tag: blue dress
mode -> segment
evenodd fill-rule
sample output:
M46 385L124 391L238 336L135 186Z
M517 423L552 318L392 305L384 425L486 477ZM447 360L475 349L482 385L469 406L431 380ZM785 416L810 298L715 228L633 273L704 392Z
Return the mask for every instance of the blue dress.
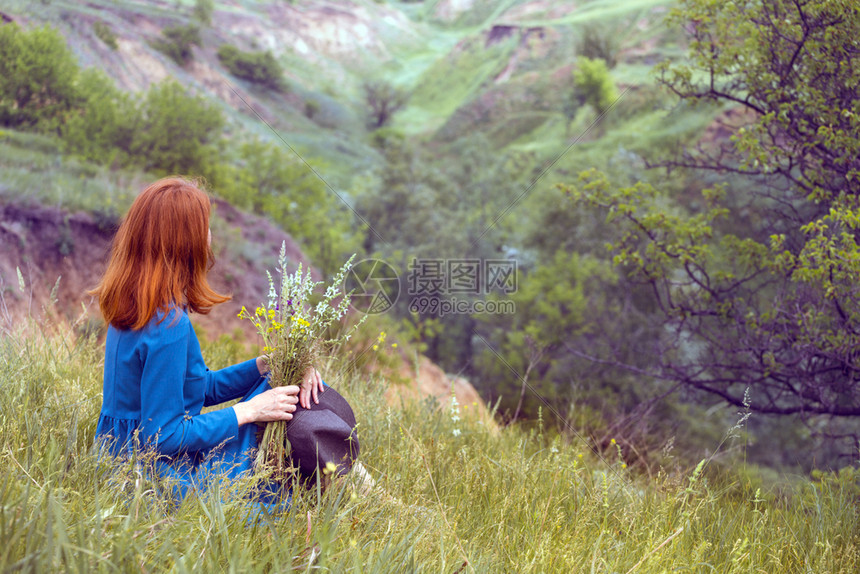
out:
M160 312L141 330L123 330L109 326L105 346L103 403L96 431L96 441L99 448L114 456L131 458L138 452L151 451L155 453L155 470L161 478L167 478L175 496L182 499L191 489L203 489L211 478L236 478L251 471L253 452L257 448L256 425L250 424L239 427L234 409L226 408L201 414L202 408L242 397L246 400L270 388L265 377L260 377L255 358L221 370L212 371L207 368L202 357L199 342L185 311L173 307L166 315ZM273 491L269 489L264 502L271 504Z

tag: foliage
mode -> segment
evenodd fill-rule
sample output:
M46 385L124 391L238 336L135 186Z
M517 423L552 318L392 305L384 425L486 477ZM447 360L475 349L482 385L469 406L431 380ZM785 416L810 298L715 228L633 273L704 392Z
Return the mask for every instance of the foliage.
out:
M112 81L102 72L93 68L88 68L79 74L76 84L78 98L74 112L69 113L60 131L65 148L75 154L87 160L107 165L125 166L134 164L142 158L132 156L134 149L134 141L141 126L141 112L137 104L130 95L121 91L114 86Z
M100 20L93 23L93 32L102 42L112 50L116 51L119 48L116 34L113 31L109 25Z
M194 5L192 9L192 13L195 19L205 26L211 25L215 8L215 4L214 0L195 0Z
M618 96L617 91L610 75L607 64L604 60L581 57L577 61L577 66L573 73L574 98L583 104L590 105L598 115L602 115L614 103Z
M268 216L299 242L318 268L327 276L336 271L345 257L356 250L352 227L353 214L342 202L336 191L329 189L324 181L292 153L284 151L281 147L257 140L250 140L237 145L235 164L214 166L207 172L213 183L213 189L233 204ZM317 169L325 169L316 160Z
M243 484L215 486L209 492L191 496L175 508L158 492L158 477L138 472L132 461L97 460L91 448L100 404L102 346L93 338L75 340L62 331L35 331L0 334L0 569L102 571L269 571L281 569L381 572L425 571L500 572L574 572L589 564L608 572L696 571L706 564L718 572L830 572L844 574L857 572L858 493L857 472L828 473L774 490L737 473L722 476L712 464L656 472L652 479L625 465L629 453L621 436L613 448L602 453L514 425L500 430L475 414L476 406L460 400L460 413L439 409L433 400L391 409L382 398L384 382L361 375L346 378L336 362L323 371L354 406L360 422L363 462L380 486L362 493L350 479L335 483L325 493L294 491L290 513L249 524Z
M381 128L389 123L395 113L404 107L408 101L409 95L406 91L382 80L364 82L362 86L366 105L369 111L369 125L375 129Z
M25 30L14 24L0 25L0 126L45 131L56 129L63 116L72 106L76 98L74 83L77 72L77 64L62 35L48 26Z
M320 110L320 104L315 100L310 99L305 101L303 111L304 115L309 119L313 120Z
M142 102L140 110L141 118L133 139L130 154L133 160L145 170L163 174L176 173L196 175L209 173L212 161L217 161L219 140L224 121L221 111L201 96L194 96L187 93L184 87L174 80L168 80L150 88Z
M202 97L190 95L177 81L169 80L152 86L140 101L117 89L103 73L88 69L81 74L77 85L79 92L79 107L69 116L60 130L66 149L86 159L99 163L124 167L135 167L160 174L179 173L202 175L210 173L220 154L221 132L224 120L221 111Z
M828 205L845 195L860 196L860 74L860 54L853 42L860 31L860 8L849 2L817 0L801 3L785 0L766 0L721 6L702 1L689 0L671 13L674 24L686 24L691 33L690 64L662 65L658 68L661 82L681 98L693 104L715 103L734 105L750 120L741 123L730 141L713 149L700 147L673 165L720 170L756 178L768 188L766 197L771 198L781 217L799 226L828 211Z
M481 317L483 323L495 327L487 333L489 341L477 354L478 371L481 380L494 380L493 391L501 396L501 410L512 409L515 418L524 411L533 416L537 414L541 396L559 409L570 397L570 348L580 348L581 342L595 335L594 328L604 314L609 314L613 304L609 297L613 277L608 265L596 259L559 249L551 259L538 265L530 272L522 274L517 281L518 290L508 296L516 307L516 313L510 316L492 315ZM513 401L520 396L515 410ZM527 395L527 404L523 406L523 398Z
M704 191L702 209L691 215L667 210L667 199L646 183L615 190L600 175L586 174L573 196L603 209L625 234L609 247L635 280L650 287L660 308L664 335L656 350L660 376L711 393L734 405L744 406L744 392L751 391L750 409L762 413L855 417L860 415L860 350L857 280L860 276L860 251L854 238L858 224L860 125L857 120L860 52L845 51L845 42L860 33L860 9L833 2L790 3L779 0L725 6L690 0L674 16L692 20L692 65L664 68L663 79L678 95L693 102L721 101L737 103L751 111L753 119L732 138L733 148L702 149L670 165L724 171L758 178L760 189L751 201L721 187ZM728 222L743 208L758 213L756 225L736 232ZM695 79L694 71L705 72L702 84Z
M609 69L614 68L618 63L617 59L621 41L618 28L594 25L588 25L584 27L578 47L578 53L579 55L592 60L600 59L604 61Z
M152 41L152 46L166 55L170 58L177 64L181 66L187 65L193 59L193 51L192 46L202 46L199 28L194 25L168 27L162 30L162 37Z
M395 132L383 129L374 133L386 161L383 169L364 182L366 186L357 196L356 209L372 226L364 231L364 251L386 260L400 271L402 282L401 293L407 295L406 279L414 259L442 261L464 259L499 259L507 256L502 250L515 223L497 217L508 209L525 187L517 156L494 152L484 137L479 135L459 142L435 153L423 150ZM477 319L470 314L456 313L442 316L429 305L414 314L410 312L412 297L402 296L395 310L399 318L418 324L437 321L440 328L424 331L427 355L446 369L459 372L472 358L472 333ZM470 297L460 294L461 302Z
M39 131L56 131L62 136L64 148L87 160L122 167L134 166L160 173L183 173L204 174L217 152L216 143L223 125L223 118L219 110L200 97L190 96L176 81L168 81L152 87L140 102L116 88L110 78L94 68L81 71L60 33L47 27L23 31L16 25L0 26L0 117L4 125Z
M284 85L281 68L277 61L270 51L258 52L245 52L229 44L223 44L217 51L218 59L230 73L239 78L276 90L283 89Z

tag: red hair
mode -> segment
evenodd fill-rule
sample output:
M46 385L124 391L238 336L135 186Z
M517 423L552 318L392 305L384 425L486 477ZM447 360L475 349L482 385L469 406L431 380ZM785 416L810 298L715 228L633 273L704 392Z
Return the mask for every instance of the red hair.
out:
M116 328L141 330L159 310L166 312L171 304L185 305L196 313L207 314L214 305L228 301L230 297L216 292L209 286L206 275L214 260L209 244L210 199L195 182L176 177L168 177L152 183L136 198L121 224L113 241L109 263L100 284L89 293L97 296L104 319Z

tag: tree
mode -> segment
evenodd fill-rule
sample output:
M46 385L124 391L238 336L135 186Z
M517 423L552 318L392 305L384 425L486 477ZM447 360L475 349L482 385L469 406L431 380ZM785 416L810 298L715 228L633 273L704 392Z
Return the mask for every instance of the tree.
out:
M692 36L690 64L663 66L661 80L682 99L692 104L739 106L746 120L728 142L704 145L662 165L715 172L732 177L731 184L703 191L703 208L691 214L645 183L614 190L602 174L584 173L577 188L568 190L574 199L602 209L621 235L611 244L615 262L623 266L632 279L652 289L662 333L646 351L656 358L653 374L712 394L733 405L773 415L860 417L860 246L860 57L860 8L854 2L822 0L759 0L741 3L687 0L672 14L673 21L685 23ZM732 225L744 211L757 213L743 230ZM752 178L754 190L739 194L741 178Z
M404 107L408 101L409 97L407 92L385 81L369 81L364 83L363 88L366 103L369 109L370 115L369 123L373 128L377 129L386 125L395 113Z
M283 73L279 64L271 52L245 52L229 44L225 44L218 48L217 54L219 61L235 76L271 89L278 90L283 88Z
M141 119L135 132L130 155L144 169L165 173L180 173L194 175L207 174L212 162L218 159L217 146L224 120L219 110L206 102L204 97L190 95L176 80L168 80L150 88L141 106Z
M137 103L132 97L116 88L110 79L102 71L90 68L81 73L76 83L78 100L73 111L68 114L60 132L66 149L88 160L103 164L124 166L135 163L136 159L131 156L133 143L136 132L140 125L141 116Z
M577 67L573 72L573 83L575 90L575 97L583 104L591 105L598 115L602 115L618 97L616 89L609 72L606 61L599 59L593 59L586 57L580 57L577 62Z
M201 46L202 41L200 35L199 28L193 25L165 28L162 32L162 37L152 42L152 46L169 57L177 64L181 66L187 65L191 60L193 56L193 51L192 46Z
M214 0L195 0L195 3L192 12L195 19L205 26L211 25L215 7Z
M265 143L255 139L239 145L236 165L218 166L214 171L214 187L226 199L235 205L268 216L298 241L316 266L326 275L336 272L355 249L352 225L353 214L313 171L293 154L273 144ZM324 171L326 167L312 160L317 169Z
M78 66L63 37L59 32L47 26L26 31L14 23L0 26L0 125L16 128L46 130L55 129L61 123L62 117L76 101L75 82L78 72Z
M578 44L578 51L581 56L593 59L602 59L609 68L614 68L617 64L617 57L620 50L621 37L617 27L600 26L591 22L584 26L580 40Z

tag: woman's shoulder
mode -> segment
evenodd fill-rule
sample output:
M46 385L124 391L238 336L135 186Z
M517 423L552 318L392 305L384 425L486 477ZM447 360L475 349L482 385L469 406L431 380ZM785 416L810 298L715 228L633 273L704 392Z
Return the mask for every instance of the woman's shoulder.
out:
M174 306L164 310L158 310L144 327L138 330L117 328L111 324L108 328L107 342L122 346L131 346L136 347L142 344L146 346L172 344L187 338L192 330L191 323L186 311L179 307Z
M190 320L186 312L182 308L176 307L171 307L166 310L158 310L143 329L138 332L138 337L145 340L155 338L160 340L167 339L173 340L186 337L191 327Z

